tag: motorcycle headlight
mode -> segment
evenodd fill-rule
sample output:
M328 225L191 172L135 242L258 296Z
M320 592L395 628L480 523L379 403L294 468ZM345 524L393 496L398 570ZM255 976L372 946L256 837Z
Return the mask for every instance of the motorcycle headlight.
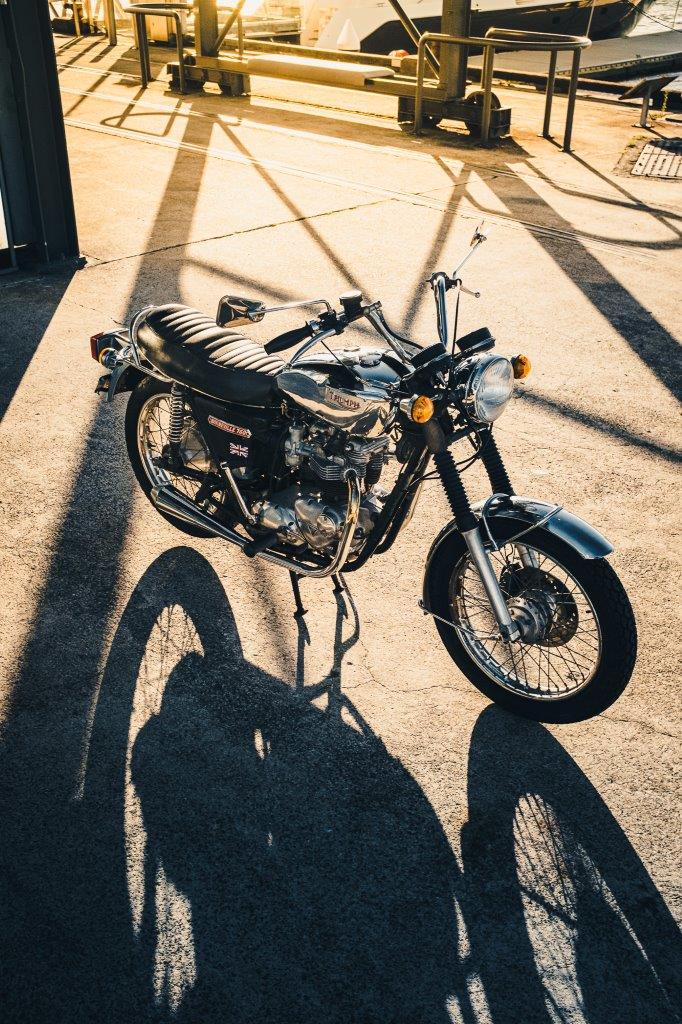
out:
M465 389L464 404L470 416L479 422L492 423L503 413L512 395L514 375L512 364L507 358L499 355L482 356L476 361L466 382Z

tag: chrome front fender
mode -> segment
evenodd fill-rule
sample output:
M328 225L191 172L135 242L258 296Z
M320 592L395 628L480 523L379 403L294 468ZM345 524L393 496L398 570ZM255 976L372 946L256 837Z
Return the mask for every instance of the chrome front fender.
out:
M487 517L505 517L520 520L527 524L528 529L540 527L568 544L584 559L594 559L604 557L613 551L613 546L602 534L584 520L560 506L535 499L512 495L507 502L496 504L486 513ZM473 507L473 511L480 516L484 503L480 502Z
M595 559L605 557L613 551L613 546L602 534L584 520L559 506L536 499L512 495L506 502L493 502L486 512L486 519L505 518L516 521L519 525L519 540L533 529L539 528L562 540L584 559ZM458 533L456 524L452 521L446 525L433 542L426 561L423 590L425 594L431 566L443 544L454 534ZM471 507L480 521L485 502L480 502Z

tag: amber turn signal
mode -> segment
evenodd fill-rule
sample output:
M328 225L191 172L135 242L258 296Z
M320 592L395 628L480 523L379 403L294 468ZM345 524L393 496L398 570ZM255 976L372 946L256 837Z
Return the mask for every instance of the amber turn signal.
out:
M434 405L432 400L427 396L422 395L415 398L410 409L410 415L412 420L417 423L422 424L428 422L432 417L434 413Z
M528 356L521 354L519 354L511 360L513 371L514 379L524 379L531 373L531 362Z

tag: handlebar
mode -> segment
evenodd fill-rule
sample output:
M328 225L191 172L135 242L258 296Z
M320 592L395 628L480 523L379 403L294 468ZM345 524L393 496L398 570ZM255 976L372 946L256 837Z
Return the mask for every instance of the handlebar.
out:
M270 354L286 350L303 341L312 336L314 332L313 327L307 323L299 327L283 333L267 342L264 346L265 351Z

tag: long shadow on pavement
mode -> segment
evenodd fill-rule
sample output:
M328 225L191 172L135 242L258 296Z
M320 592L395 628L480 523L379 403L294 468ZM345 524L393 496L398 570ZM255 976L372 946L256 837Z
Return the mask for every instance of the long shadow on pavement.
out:
M471 738L468 775L469 821L462 832L462 854L466 892L465 915L475 965L481 977L493 1024L576 1022L591 1024L649 1024L678 1021L682 998L679 973L682 949L678 926L629 841L597 791L560 744L539 724L518 719L492 705L480 715Z
M486 1001L493 1024L576 1020L602 1024L674 1020L675 950L680 939L666 905L604 802L560 744L540 725L519 721L493 707L483 712L474 728L469 761L469 821L462 834L463 875L432 805L417 783L344 698L350 717L312 706L289 684L245 660L226 592L209 563L193 549L178 547L160 556L140 579L121 618L107 660L91 732L81 799L65 799L29 772L14 779L14 812L3 811L2 868L5 922L0 934L3 1019L9 1022L160 1021L205 1024L270 1020L283 1024L325 1020L363 1024L475 1024ZM331 676L340 673L345 646L337 618ZM14 739L30 740L20 716L8 724L10 755ZM302 644L294 677L302 678Z
M75 271L69 269L47 274L19 273L0 280L0 420L3 417L67 289Z

